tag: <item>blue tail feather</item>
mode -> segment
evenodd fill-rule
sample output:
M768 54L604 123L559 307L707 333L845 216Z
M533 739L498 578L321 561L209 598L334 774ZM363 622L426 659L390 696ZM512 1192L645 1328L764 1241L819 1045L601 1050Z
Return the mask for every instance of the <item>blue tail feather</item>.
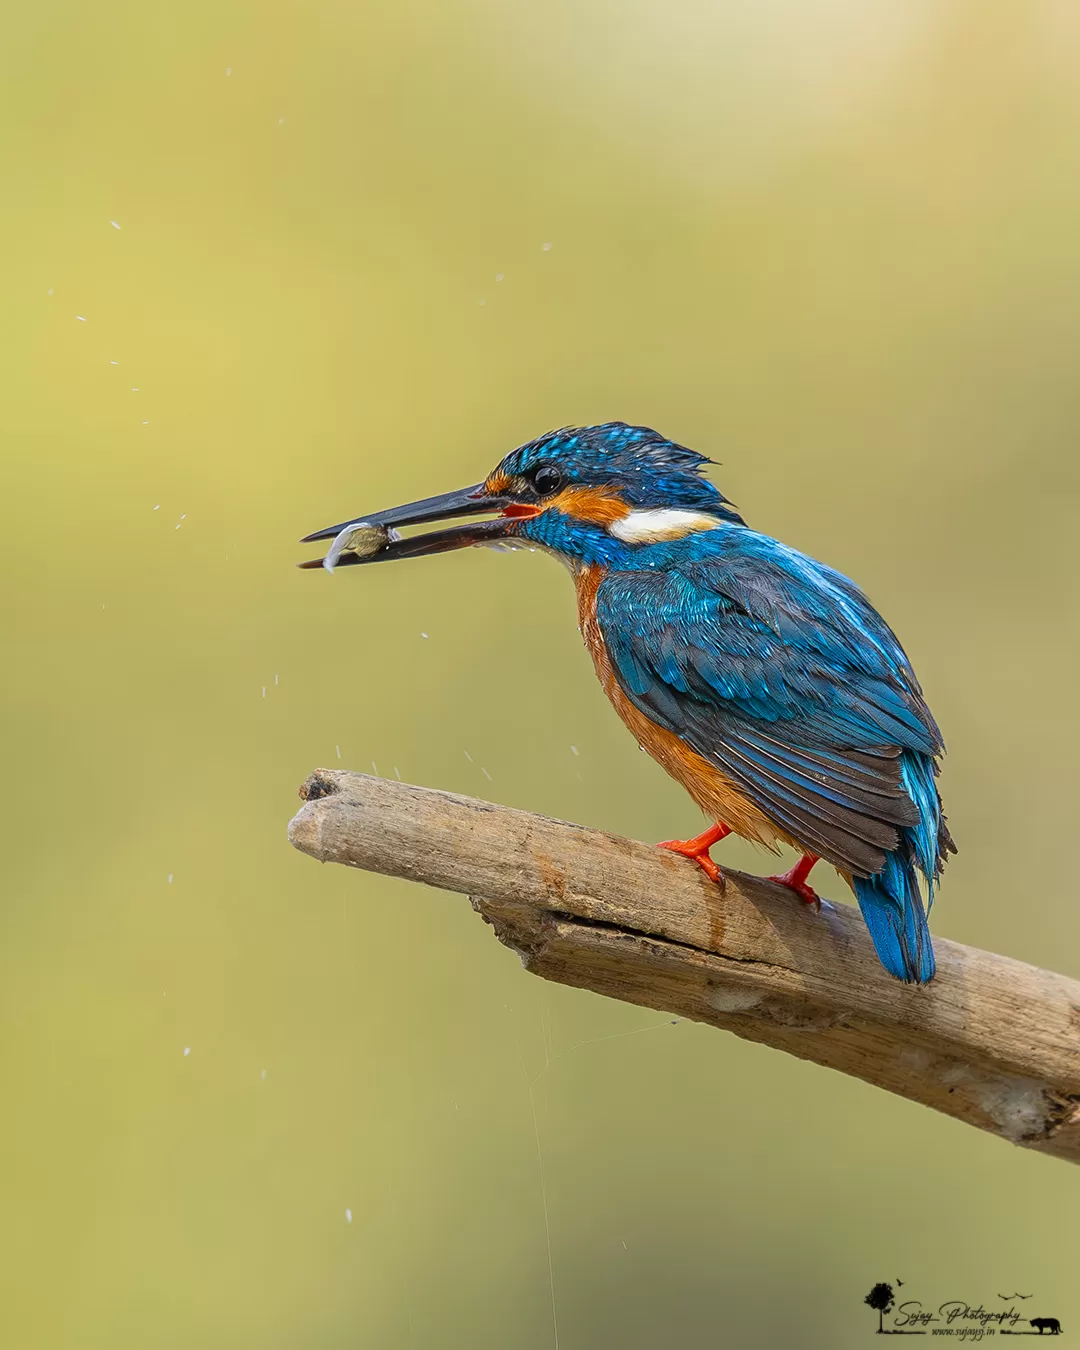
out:
M929 757L905 750L901 760L901 776L909 796L919 810L919 824L901 831L899 847L887 855L885 867L875 875L852 878L858 903L882 964L895 978L914 983L927 983L935 974L935 961L926 914L933 900L935 886L947 853L955 851L944 821L934 779L934 763ZM925 907L919 882L919 873L925 878L927 895Z
M853 884L857 900L880 960L891 975L908 982L927 983L935 974L935 962L929 929L914 862L909 848L901 848L887 856L886 866L881 873L868 877L854 877Z

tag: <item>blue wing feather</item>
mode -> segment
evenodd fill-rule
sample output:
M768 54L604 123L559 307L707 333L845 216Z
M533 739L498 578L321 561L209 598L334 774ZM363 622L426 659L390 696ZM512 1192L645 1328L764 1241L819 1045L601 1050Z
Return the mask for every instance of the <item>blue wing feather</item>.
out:
M863 877L887 872L889 855L908 852L932 883L950 844L933 778L942 741L908 660L895 636L854 584L828 567L749 529L723 528L639 551L640 570L612 570L597 590L597 616L618 680L636 706L727 773L779 826L836 865Z

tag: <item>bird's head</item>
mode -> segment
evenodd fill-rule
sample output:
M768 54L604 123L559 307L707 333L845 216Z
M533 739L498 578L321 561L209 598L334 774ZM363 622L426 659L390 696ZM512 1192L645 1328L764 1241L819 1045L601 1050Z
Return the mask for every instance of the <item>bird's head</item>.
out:
M743 525L742 519L702 471L708 459L645 428L615 422L584 428L566 428L551 432L510 452L479 485L365 516L310 534L303 542L334 538L328 557L300 565L306 567L343 565L424 555L463 547L517 539L544 547L574 562L606 562L625 558L638 548L726 525ZM492 518L409 537L399 535L399 527L495 513Z

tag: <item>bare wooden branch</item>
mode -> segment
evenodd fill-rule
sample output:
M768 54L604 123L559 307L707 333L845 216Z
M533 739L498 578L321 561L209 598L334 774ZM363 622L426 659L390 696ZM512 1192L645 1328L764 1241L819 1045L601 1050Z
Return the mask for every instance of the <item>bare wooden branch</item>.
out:
M1080 984L1056 973L937 938L938 977L927 987L905 986L882 971L856 909L826 902L818 915L775 884L731 871L723 894L690 862L649 845L482 801L345 771L318 770L300 789L306 803L290 824L290 842L311 856L467 894L502 942L516 951L527 969L545 978L706 1023L844 1072L1040 1152L1080 1163Z

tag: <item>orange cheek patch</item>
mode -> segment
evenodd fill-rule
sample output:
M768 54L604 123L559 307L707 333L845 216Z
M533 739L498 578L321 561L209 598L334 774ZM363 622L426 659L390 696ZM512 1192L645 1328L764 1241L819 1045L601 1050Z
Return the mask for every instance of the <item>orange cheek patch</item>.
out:
M572 487L562 491L545 503L572 517L596 523L606 527L627 516L631 508L621 500L605 493L603 489L591 487Z
M511 489L511 480L508 475L502 472L494 472L485 480L484 487L486 492L494 496L506 495Z

